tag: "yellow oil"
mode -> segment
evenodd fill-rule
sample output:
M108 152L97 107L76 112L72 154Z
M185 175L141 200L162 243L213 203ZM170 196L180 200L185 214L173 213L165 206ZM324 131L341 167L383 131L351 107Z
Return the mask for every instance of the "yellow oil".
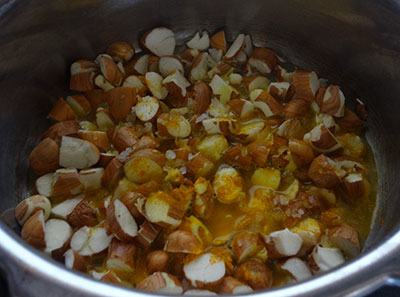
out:
M265 234L285 228L283 212L269 206L261 212L249 212L244 209L241 202L230 204L224 204L216 200L209 218L202 221L211 233L214 239L219 238L227 240L232 233L239 230L247 229ZM377 175L375 163L372 152L363 136L362 137L366 149L366 153L363 159L368 169L366 176L368 181L369 189L363 197L350 203L336 191L338 198L336 207L342 208L342 219L358 231L360 242L362 246L370 231L373 214L376 205L377 189ZM148 276L146 265L146 256L150 250L163 249L163 239L158 238L154 244L146 251L138 248L136 258L136 267L133 273L120 274L121 279L135 285ZM105 189L94 191L86 193L85 197L94 208L100 209L104 208L104 200L113 193ZM252 186L251 179L255 167L251 166L247 168L237 168L243 179L243 192L247 194L243 199L249 199L249 190ZM268 262L269 266L273 272L273 287L287 284L290 279L289 275ZM301 120L301 129L297 132L299 139L315 125L315 117L310 114ZM272 134L276 132L276 127L267 127L258 135L257 140L270 144L272 140ZM291 172L282 170L281 188L290 184L294 177ZM92 258L92 266L104 269L104 263L105 255ZM163 141L159 149L163 152L169 149L173 149L175 145L173 141ZM214 168L207 177L211 182L216 170L226 162L222 159L214 164ZM160 188L168 192L172 186L162 183ZM100 221L105 219L105 213L104 209L99 214ZM206 135L199 134L195 137L200 139ZM237 123L242 124L250 119L245 119Z
M366 194L362 197L352 203L345 203L345 198L339 201L340 205L343 209L343 215L342 213L343 220L352 226L357 229L361 245L364 243L371 229L372 220L377 201L378 185L378 179L375 161L372 151L364 137L362 139L366 148L366 152L364 159L367 170L366 177L368 182Z
M239 208L238 204L224 204L217 201L214 205L210 218L204 221L204 223L211 233L214 238L226 236L232 233L235 229L235 223L239 217L243 216L244 212Z

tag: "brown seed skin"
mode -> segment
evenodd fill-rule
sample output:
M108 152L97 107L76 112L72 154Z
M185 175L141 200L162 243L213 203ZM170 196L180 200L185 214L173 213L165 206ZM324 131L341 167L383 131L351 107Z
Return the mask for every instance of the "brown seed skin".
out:
M117 60L122 62L126 62L130 60L133 56L134 55L134 51L132 47L128 42L120 41L119 42L115 42L109 45L107 49L107 54L108 54Z
M235 272L234 277L243 282L248 284L255 290L259 290L263 289L268 288L272 285L272 273L265 264L257 260L249 260L244 262L238 266Z
M30 166L36 173L40 175L52 172L59 168L59 147L57 143L53 139L49 138L45 138L45 139L41 141L31 153L29 158Z
M147 270L149 274L151 274L158 271L162 272L166 272L168 264L169 260L169 255L167 252L160 250L156 250L149 253L146 258Z
M332 188L339 184L340 180L334 171L334 169L328 161L328 157L322 154L316 158L312 161L308 171L308 175L315 185L322 188Z

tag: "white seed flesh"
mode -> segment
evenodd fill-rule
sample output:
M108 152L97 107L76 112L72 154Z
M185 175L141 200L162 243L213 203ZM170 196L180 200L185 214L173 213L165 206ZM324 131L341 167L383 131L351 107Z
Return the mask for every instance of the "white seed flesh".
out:
M111 240L111 236L108 236L104 228L98 227L91 228L84 226L75 232L72 237L70 245L73 250L77 251L80 255L84 256L88 256L99 253L107 248Z
M67 268L72 269L75 261L75 255L73 250L71 248L64 253L64 263Z
M53 189L52 190L53 185L53 181L55 174L53 173L48 173L38 178L35 183L37 192L41 195L48 197L51 197Z
M283 269L287 271L292 275L295 280L300 281L304 280L312 276L311 272L307 265L300 259L296 257L287 260L281 267Z
M128 76L124 81L122 86L125 87L132 87L138 89L138 90L144 87L145 86L141 80L140 80L138 76L134 75L130 75L132 76Z
M104 168L92 168L90 169L85 169L80 171L79 173L79 177L80 181L83 185L86 190L91 190L100 189L102 185L101 186L101 182L104 172Z
M218 259L214 255L209 253L205 253L196 259L192 261L185 265L183 269L186 277L191 282L192 286L197 287L197 281L207 284L208 283L212 283L221 279L225 274L225 265L223 261Z
M185 291L183 295L194 296L213 296L217 295L216 293L211 291L205 290L194 289L190 289L190 290Z
M171 55L174 53L175 45L176 44L174 32L167 28L163 27L159 27L154 29L149 32L145 38L144 43L145 45L151 52L160 57L162 56Z
M144 75L148 72L148 66L150 54L146 54L138 58L134 67L134 68L139 74Z
M287 229L283 229L285 230L282 230L270 233L267 237L267 242L273 242L278 253L284 256L293 256L297 254L301 247L303 242L302 238L298 235L292 232Z
M168 92L166 88L162 85L163 77L159 74L155 72L147 72L145 75L145 81L147 86L153 95L155 97L160 100L165 99L168 94Z
M164 85L171 82L181 89L181 93L182 97L186 96L186 88L190 86L190 83L180 71L176 71L169 74L162 82Z
M149 96L145 96L147 97L139 98L139 99L135 107L135 113L138 118L142 121L149 121L153 119L155 117L159 110L160 106L158 101L156 98Z
M317 91L320 86L320 82L317 75L313 70L310 74L309 79L309 85L311 90L314 95L314 97Z
M184 73L184 69L182 63L177 59L179 58L166 56L167 57L161 57L159 61L159 68L161 75L165 77L174 72L175 71L182 73Z
M186 42L187 47L192 49L196 49L202 51L203 51L209 48L210 44L210 39L208 33L205 31L203 31L201 37L200 36L199 32L197 32L193 38L190 41Z
M51 253L52 251L62 247L72 234L72 229L68 223L63 220L57 219L49 219L45 224L45 238L46 244L45 253Z
M236 295L239 294L244 294L253 292L253 290L250 286L244 285L242 286L238 286L233 289L232 294Z
M52 208L52 214L60 218L65 219L83 199L85 195L79 195L74 198L65 200L56 206Z
M316 246L313 251L312 254L313 259L315 263L319 268L318 273L321 272L327 271L337 266L341 265L345 261L343 256L340 250L336 248L324 248L320 246Z
M90 167L95 164L99 161L100 155L99 151L94 148L96 147L89 142L85 140L70 137L66 136L63 136L61 141L60 152L60 158L59 162L60 166L65 167L69 167L81 169Z
M200 61L194 68L193 66L190 72L190 79L192 82L205 80L206 79L208 78L207 72L208 68L208 53L202 53L198 54L201 55L200 60Z
M271 73L272 69L270 68L266 62L260 59L254 58L250 58L248 62L249 66L250 66L254 69L263 74L267 74Z
M123 231L123 232L132 237L134 237L137 235L138 229L136 222L131 214L128 209L120 200L116 199L114 202L115 214L116 219L118 223Z
M230 47L227 51L225 55L225 57L229 59L233 57L238 54L238 53L241 49L243 46L245 35L243 34L239 34Z

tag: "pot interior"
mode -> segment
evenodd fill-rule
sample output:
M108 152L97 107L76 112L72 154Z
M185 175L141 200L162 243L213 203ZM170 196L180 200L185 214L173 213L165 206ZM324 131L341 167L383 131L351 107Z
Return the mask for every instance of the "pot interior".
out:
M296 1L200 1L157 0L135 1L41 1L11 1L0 8L0 135L2 139L0 149L0 213L15 206L19 201L29 196L30 190L29 186L35 178L28 165L28 156L50 123L45 117L58 97L67 95L70 63L80 58L94 59L112 41L125 40L137 45L137 38L148 29L160 25L164 25L174 30L180 45L197 31L203 29L213 32L224 27L230 40L238 34L244 32L251 35L256 45L269 47L286 60L302 68L315 70L319 75L342 87L349 106L353 107L356 97L365 102L369 110L366 136L375 156L379 178L379 196L376 215L371 232L363 251L371 249L383 242L389 235L398 230L399 222L400 203L396 203L400 192L400 133L400 86L399 82L400 56L400 25L399 10L394 1L358 1L354 0Z

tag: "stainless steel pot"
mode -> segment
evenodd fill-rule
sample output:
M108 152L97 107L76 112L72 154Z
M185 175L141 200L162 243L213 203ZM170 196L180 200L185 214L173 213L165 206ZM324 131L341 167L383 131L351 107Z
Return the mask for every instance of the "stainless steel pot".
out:
M400 271L400 201L400 61L400 6L397 0L326 0L322 1L298 0L230 0L193 0L189 1L169 0L104 1L94 0L44 0L30 1L0 1L0 179L0 212L13 207L30 193L27 185L34 179L28 167L27 157L49 123L45 118L54 101L68 89L68 70L71 62L82 57L93 58L112 41L127 40L137 44L137 37L147 29L159 25L171 27L177 34L180 43L199 29L215 30L225 26L229 38L240 32L251 33L256 44L270 47L287 60L306 69L316 69L320 75L342 86L351 105L357 96L367 103L370 116L366 135L375 155L379 174L379 202L372 230L361 256L329 273L295 285L253 294L262 296L357 296L365 294L389 282L397 284ZM25 244L13 230L13 221L7 214L0 224L0 264L7 277L12 295L29 297L38 296L144 296L148 294L117 287L92 280L82 274L70 272Z

